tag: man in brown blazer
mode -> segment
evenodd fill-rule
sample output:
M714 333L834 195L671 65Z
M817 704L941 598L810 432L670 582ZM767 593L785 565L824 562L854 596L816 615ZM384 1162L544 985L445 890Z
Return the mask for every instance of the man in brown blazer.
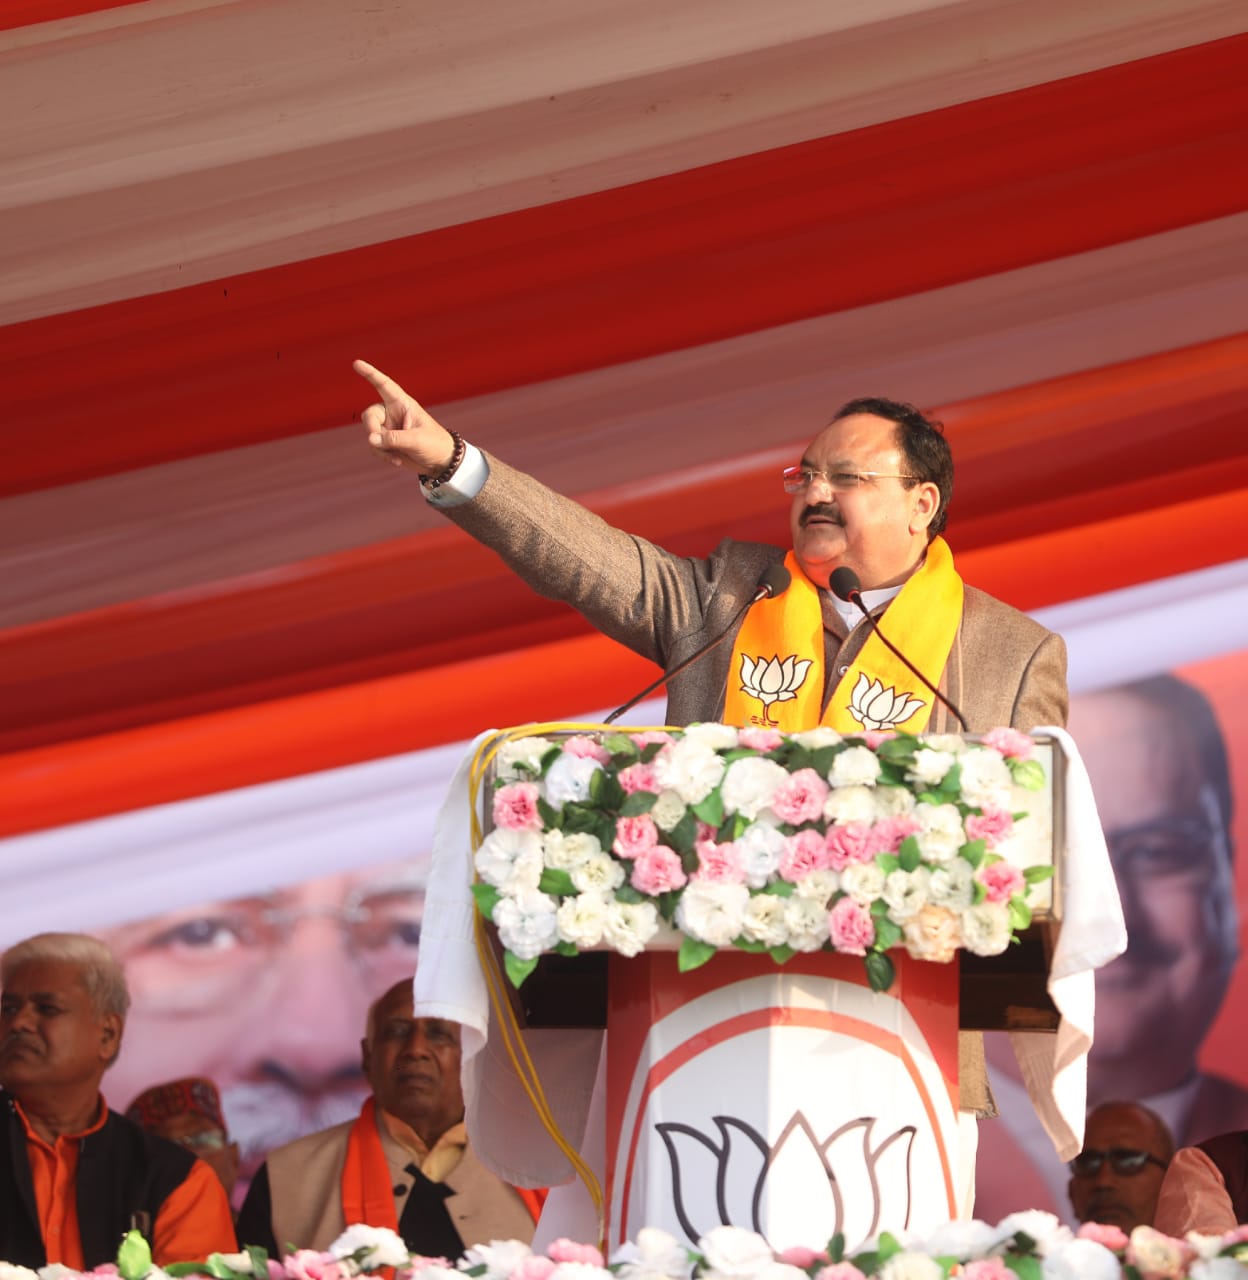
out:
M725 719L725 703L737 698L741 653L733 644L750 618L740 619L767 568L783 562L793 569L794 588L810 600L820 641L810 642L808 627L794 647L824 682L808 723L790 723L804 729L854 711L853 689L865 679L857 667L872 636L856 607L835 598L828 581L837 568L853 569L873 617L888 611L889 639L929 673L947 701L960 709L971 733L1005 724L1023 730L1066 723L1067 699L1065 642L1027 616L957 579L942 537L954 476L949 447L939 429L910 406L887 400L856 400L842 407L782 478L789 494L792 549L725 539L705 560L677 556L622 530L469 444L441 425L393 380L360 360L354 366L381 398L361 415L374 451L393 464L417 470L427 500L501 558L539 593L568 602L604 633L669 670L727 630L725 642L669 681L667 721L673 725ZM979 1038L963 1041L962 1105L980 1114L993 1114ZM914 682L902 704L922 706L921 719L883 722L933 732L958 732L958 720ZM940 639L920 643L927 621L944 610L948 624ZM938 582L929 596L915 593L924 578Z

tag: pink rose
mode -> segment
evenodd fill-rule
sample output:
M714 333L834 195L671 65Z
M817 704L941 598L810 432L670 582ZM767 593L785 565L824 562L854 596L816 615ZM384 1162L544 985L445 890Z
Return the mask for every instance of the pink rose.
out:
M875 850L873 828L861 821L834 825L829 829L826 839L829 866L838 871L844 870L849 864L862 865L873 861Z
M779 731L760 728L748 727L739 731L738 740L740 746L763 752L770 752L783 743L783 737Z
M510 1280L546 1280L556 1267L556 1262L550 1258L534 1254L530 1254L513 1267L510 1274ZM551 1244L552 1254L557 1244L564 1242L557 1241ZM583 1246L589 1249L593 1246Z
M658 843L658 834L656 825L650 815L644 814L631 817L621 817L616 824L616 836L611 849L619 857L631 861L647 850L655 847Z
M1029 735L1009 727L998 727L992 729L982 737L983 744L1000 752L1003 756L1017 758L1021 760L1029 759L1032 753L1033 741Z
M867 730L863 736L868 747L872 750L877 750L880 745L896 737L896 732L889 730Z
M1114 1252L1119 1253L1127 1247L1128 1235L1115 1225L1086 1222L1079 1227L1076 1237L1093 1241Z
M618 779L623 790L629 795L640 791L658 793L660 789L653 763L644 763L638 762L621 770Z
M914 817L903 815L882 818L872 826L869 844L873 855L880 852L896 854L904 840L921 829L921 825Z
M602 1254L594 1245L578 1243L566 1238L559 1238L551 1243L547 1251L551 1259L558 1263L583 1263L600 1267L604 1265L604 1259Z
M851 1262L840 1262L823 1267L816 1274L814 1280L866 1280L864 1273Z
M285 1256L283 1266L286 1274L293 1280L346 1280L346 1275L339 1264L329 1254L307 1249L301 1249Z
M742 857L736 845L730 842L718 843L712 840L701 840L694 845L699 859L699 868L694 874L693 879L705 882L745 883L745 870Z
M604 765L610 762L610 753L598 743L586 735L573 735L564 741L563 746L564 752L579 758L588 758L593 759Z
M782 1251L779 1255L779 1261L805 1270L817 1262L830 1262L826 1252L821 1252L805 1246L790 1246Z
M990 808L985 810L979 815L969 815L964 822L967 835L969 840L984 839L987 849L993 849L1013 831L1013 816L1005 810Z
M700 820L696 823L695 841L713 841L716 837L718 833L718 828Z
M1015 1280L1015 1273L998 1257L990 1257L967 1262L960 1270L960 1280Z
M669 745L673 740L670 734L660 730L647 730L630 734L633 744L643 748L648 745Z
M975 873L975 879L985 887L988 901L995 903L1007 903L1012 896L1025 890L1025 879L1022 871L1011 863L1001 860L990 865L982 864Z
M536 784L529 782L519 782L504 786L496 792L493 801L493 820L496 827L509 830L541 830L542 823L537 806L539 792Z
M116 1264L111 1262L108 1262L99 1264L95 1267L82 1273L83 1276L91 1276L105 1278L118 1276L119 1272Z
M820 819L830 788L814 769L806 768L794 772L776 789L769 806L783 822L795 825Z
M875 940L875 927L869 912L853 899L846 896L839 899L829 912L828 920L830 940L835 950L842 953L862 956Z
M680 858L675 852L666 846L658 845L640 853L633 863L630 882L640 893L653 896L685 886L687 879Z
M785 846L779 862L779 875L786 880L795 884L814 871L829 869L827 840L814 829L805 829L785 838Z

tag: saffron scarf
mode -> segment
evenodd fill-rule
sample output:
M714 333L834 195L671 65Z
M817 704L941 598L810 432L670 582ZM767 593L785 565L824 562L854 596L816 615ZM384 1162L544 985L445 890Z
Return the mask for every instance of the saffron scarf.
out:
M787 592L752 605L736 638L725 701L724 722L740 726L755 725L794 733L823 724L843 733L859 733L866 729L900 729L917 734L928 726L933 698L930 692L872 631L847 672L839 678L825 713L821 708L825 684L823 615L818 590L801 569L792 550L784 559L793 579ZM889 637L934 684L938 685L961 620L964 589L947 544L939 536L929 545L924 562L887 607Z

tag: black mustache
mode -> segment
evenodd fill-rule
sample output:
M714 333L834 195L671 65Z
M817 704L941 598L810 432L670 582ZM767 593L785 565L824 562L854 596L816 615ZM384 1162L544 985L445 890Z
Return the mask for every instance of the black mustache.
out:
M811 518L820 517L834 521L837 525L841 524L839 510L835 504L816 504L804 507L798 521L801 527L805 527Z

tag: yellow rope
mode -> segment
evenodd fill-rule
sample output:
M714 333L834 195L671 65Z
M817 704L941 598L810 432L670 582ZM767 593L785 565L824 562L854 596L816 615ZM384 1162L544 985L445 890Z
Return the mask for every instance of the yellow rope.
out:
M477 911L474 915L474 937L496 1023L502 1033L504 1047L511 1065L543 1126L585 1185L597 1214L600 1244L605 1247L606 1229L604 1198L601 1186L594 1172L562 1134L553 1116L506 991L506 979L488 939L484 917ZM561 732L646 732L633 725L626 728L569 722L552 722L517 727L500 731L483 740L474 755L469 772L469 791L471 848L474 856L483 839L479 800L489 769L505 742Z

